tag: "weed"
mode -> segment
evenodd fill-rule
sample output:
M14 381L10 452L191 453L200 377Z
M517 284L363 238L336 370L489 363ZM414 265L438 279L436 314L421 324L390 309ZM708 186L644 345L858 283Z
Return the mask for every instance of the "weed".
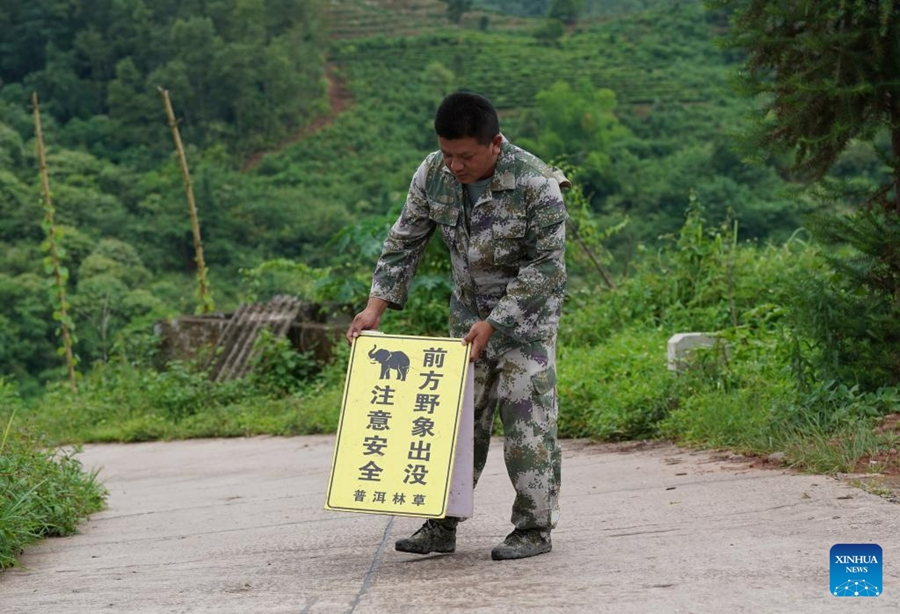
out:
M37 437L32 429L10 415L6 422L0 447L0 568L12 566L23 547L41 537L73 534L80 519L103 508L106 491L98 482L96 472L85 472L76 456L81 451L77 447L64 451L48 449L45 441Z

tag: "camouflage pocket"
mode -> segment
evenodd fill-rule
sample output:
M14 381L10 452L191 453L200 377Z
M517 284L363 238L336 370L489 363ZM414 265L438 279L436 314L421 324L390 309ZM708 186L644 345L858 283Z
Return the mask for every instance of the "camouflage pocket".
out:
M541 211L537 217L536 224L539 228L536 244L536 248L540 251L553 251L564 248L565 244L565 221L567 217L565 209L561 207L559 208L547 208Z
M556 376L554 367L550 367L531 376L532 383L535 391L537 394L542 395L552 391L556 384Z
M442 202L432 198L428 198L428 202L429 210L428 214L429 218L441 225L455 227L459 216L459 209L454 202Z
M452 248L456 240L456 227L459 216L459 208L452 202L446 203L428 198L429 211L428 214L430 219L436 222L444 241L447 246Z
M553 251L565 248L565 227L562 223L555 232L549 233L539 237L536 242L536 249L539 251ZM546 231L546 229L542 229L542 231Z
M525 218L507 218L495 221L492 227L492 239L491 244L494 264L516 264L523 256L527 226Z

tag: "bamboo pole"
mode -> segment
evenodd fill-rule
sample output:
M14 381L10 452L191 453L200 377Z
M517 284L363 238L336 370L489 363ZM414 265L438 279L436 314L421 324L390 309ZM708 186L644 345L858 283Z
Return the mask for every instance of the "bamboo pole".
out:
M570 221L567 226L572 230L573 237L578 244L585 252L592 263L610 290L615 290L616 286L611 275L595 256L593 252L581 236L577 227Z
M170 129L171 129L182 172L185 190L187 198L195 251L195 262L197 266L197 276L199 285L200 309L201 314L207 314L213 311L214 305L207 279L207 268L205 263L198 216L188 167L177 123L169 96L169 91L159 86L158 91L164 103Z
M52 202L47 165L42 133L37 93L33 92L32 101L40 176L43 195L43 203L45 215L48 249L56 291L57 308L70 387L73 393L78 393L76 378L75 361L72 346L72 337L70 333L65 288L65 282L55 236L54 218L55 210Z

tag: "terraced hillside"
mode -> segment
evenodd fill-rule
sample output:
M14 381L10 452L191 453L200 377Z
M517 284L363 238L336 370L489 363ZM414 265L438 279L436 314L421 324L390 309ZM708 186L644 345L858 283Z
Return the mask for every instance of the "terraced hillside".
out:
M324 20L330 37L334 39L357 39L375 36L413 36L450 28L446 13L446 4L438 0L324 0ZM481 10L466 12L457 28L487 28L505 30L526 27L533 21Z
M350 218L385 212L402 200L411 170L435 146L432 122L435 107L447 92L462 88L486 94L501 112L503 130L513 141L535 135L536 95L562 80L572 85L584 80L615 93L617 118L634 136L619 151L616 163L622 165L607 187L594 189L595 206L612 212L609 223L618 223L625 214L637 220L630 227L640 240L678 229L689 190L743 213L743 204L754 200L742 192L746 187L708 175L732 158L723 155L749 104L729 88L730 58L713 43L721 28L721 17L704 11L702 0L659 1L650 9L579 22L557 41L548 44L533 36L544 20L517 18L519 26L502 29L450 25L440 16L444 5L436 0L416 0L408 5L392 0L335 0L330 10L343 11L348 28L327 41L328 72L340 103L315 132L299 135L257 166L258 179L273 189L272 201L301 186L306 208L322 207ZM377 10L389 18L378 27L373 20L365 27L361 15ZM764 212L744 215L745 228L763 227ZM387 23L403 14L407 35L401 26L385 31ZM643 179L637 185L619 178L639 174ZM642 8L645 0L635 0L633 7Z
M507 20L508 29L480 31L472 28L441 25L442 2L419 0L419 4L408 5L407 30L418 34L403 34L403 25L388 34L374 20L367 31L358 25L350 37L350 25L330 46L329 60L343 71L358 94L373 95L383 84L395 88L409 75L417 74L427 67L440 64L453 74L455 86L480 91L488 95L501 110L531 108L536 92L557 80L590 79L595 86L613 90L621 103L643 105L664 102L691 103L713 99L725 83L722 57L711 51L712 26L703 16L699 2L659 3L665 7L618 17L583 22L554 44L541 44L533 35L541 20L518 19L516 25ZM402 13L389 5L399 3L392 0L365 3L359 0L355 6L381 10L386 20L397 19Z

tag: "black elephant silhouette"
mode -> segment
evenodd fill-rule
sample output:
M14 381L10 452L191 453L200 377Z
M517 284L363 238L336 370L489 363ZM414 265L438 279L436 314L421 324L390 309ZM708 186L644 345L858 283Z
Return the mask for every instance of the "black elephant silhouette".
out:
M377 349L377 345L373 347L368 354L373 363L377 362L381 364L381 369L379 379L386 380L390 380L390 371L395 369L397 379L402 381L405 380L410 366L410 358L403 352L392 352L386 349Z

